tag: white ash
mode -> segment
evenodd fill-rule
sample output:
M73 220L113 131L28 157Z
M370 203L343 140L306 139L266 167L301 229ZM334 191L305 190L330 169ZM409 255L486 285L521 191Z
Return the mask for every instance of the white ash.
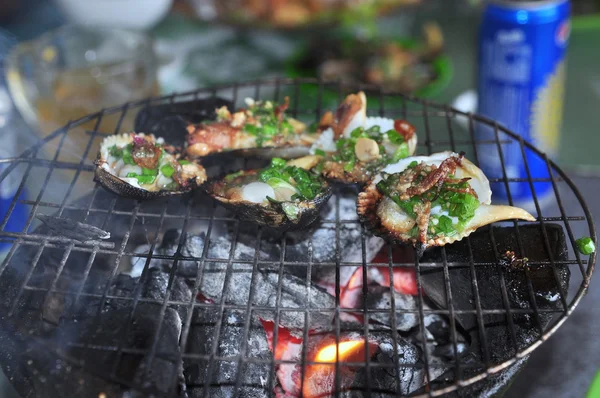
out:
M391 327L392 317L391 311L392 305L392 294L389 287L378 286L369 288L367 295L363 298L368 309L389 310L385 312L379 312L373 313L369 312L369 318ZM394 290L393 297L395 302L396 314L395 312L396 329L403 331L407 331L418 325L419 321L416 313L408 313L400 311L407 310L416 311L418 307L415 298L412 296L399 293Z

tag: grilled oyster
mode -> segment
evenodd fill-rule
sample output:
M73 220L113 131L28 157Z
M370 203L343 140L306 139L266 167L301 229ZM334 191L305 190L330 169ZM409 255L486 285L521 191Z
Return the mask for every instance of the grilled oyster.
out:
M304 123L284 114L289 105L289 99L287 96L283 104L276 104L270 101L256 101L250 98L246 99L247 108L232 113L225 105L216 110L217 120L188 126L188 139L187 154L193 158L199 158L215 153L235 151L242 155L254 155L266 157L279 156L289 158L308 154L309 148L316 138L316 134L309 134Z
M367 98L363 92L348 96L345 101L341 104L334 115L330 113L325 114L321 120L320 127L323 131L311 149L313 153L318 154L324 157L321 168L323 176L330 180L346 183L367 183L377 171L389 164L395 163L402 159L412 155L416 151L417 139L414 126L403 120L396 120L380 117L366 117Z
M465 158L463 153L442 152L429 156L421 156L404 159L397 163L387 166L359 195L357 201L357 210L360 220L377 235L393 241L411 243L421 252L428 246L440 246L460 240L480 227L494 222L513 219L535 221L534 217L524 210L516 207L491 205L491 191L489 182L481 170Z
M121 135L112 135L103 140L97 160L94 180L107 189L121 196L139 199L148 199L156 197L180 194L187 192L203 183L206 179L206 172L200 164L180 159L166 150L171 148L160 138L156 138L152 135L126 133Z
M298 230L307 227L318 218L320 208L324 205L332 194L331 189L325 180L309 170L318 163L320 159L314 155L288 162L280 158L273 158L270 166L261 170L240 171L226 176L219 180L205 184L205 191L224 206L235 213L242 219L275 229L279 231Z

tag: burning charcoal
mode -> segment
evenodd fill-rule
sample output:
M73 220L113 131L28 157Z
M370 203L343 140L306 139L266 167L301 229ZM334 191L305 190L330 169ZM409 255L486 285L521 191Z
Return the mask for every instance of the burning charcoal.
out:
M94 226L78 222L74 220L59 217L37 214L36 217L42 221L50 230L59 235L82 242L92 241L102 239L109 239L111 235L110 233Z
M184 102L179 102L170 104L152 105L146 107L140 110L136 117L134 130L140 132L144 132L148 134L153 134L164 139L172 145L182 147L186 141L187 133L187 127L189 123L199 123L206 120L212 120L216 117L215 109L225 106L231 109L233 104L229 101L215 97Z
M404 310L417 311L418 307L415 299L413 296L401 294L395 291L392 295L389 288L381 286L369 288L367 294L363 299L368 310L389 310L385 312L369 312L369 319L376 321L391 327L392 317L390 312L392 300L395 301L396 314L395 315L397 329L403 331L407 331L418 325L418 317L416 313L411 313L401 312Z
M275 310L262 312L258 315L265 320L273 320L277 301L278 287L281 283L281 295L278 308L293 309L298 308L300 311L280 311L280 324L288 328L302 330L304 326L304 308L330 309L329 311L317 312L311 312L308 317L308 321L312 328L319 329L328 328L333 321L335 301L333 297L314 285L307 286L306 281L289 274L284 273L279 283L279 270L261 267L253 274L253 265L232 263L231 270L227 272L228 264L211 262L206 264L200 290L201 294L218 303L225 293L225 303L246 306L250 297L251 284L254 284L252 299L252 305L266 307L271 307ZM230 279L225 285L227 273Z
M364 362L366 354L366 343L361 325L351 325L344 327L339 336L338 354L340 373L339 377L341 396L348 397L363 397L368 382L371 389L375 391L385 391L389 394L397 391L397 383L399 383L401 393L405 395L422 388L427 381L420 357L420 350L407 340L397 335L395 344L391 334L386 332L370 331L368 335L368 354L372 365L368 369L370 374L367 379L367 366L345 366L342 362ZM307 360L321 363L305 366L303 379L300 378L302 369L300 363L301 348L297 350L296 356L290 356L289 360L298 361L298 365L290 364L280 364L277 373L281 391L289 396L298 396L302 382L303 393L308 396L328 396L335 391L335 374L336 344L335 333L329 332L310 336L307 348ZM361 330L347 331L357 327ZM379 366L374 364L389 365L389 367ZM380 394L373 393L378 398Z
M269 360L272 356L264 329L256 318L252 319L247 335L244 330L247 316L242 310L223 310L220 331L216 328L221 315L220 310L215 307L202 308L198 307L194 313L186 352L192 354L213 355L213 347L217 347L214 355L221 358L233 358L229 360L221 359L208 362L191 359L184 361L185 367L186 382L190 387L188 392L191 397L202 397L206 384L210 383L208 390L209 396L222 397L234 396L234 390L237 379L241 378L237 396L250 397L264 397L269 396L265 385L270 367L268 363L253 363L254 359ZM240 367L239 357L247 358L247 362ZM211 368L211 376L209 381L208 372ZM247 343L243 352L243 342Z

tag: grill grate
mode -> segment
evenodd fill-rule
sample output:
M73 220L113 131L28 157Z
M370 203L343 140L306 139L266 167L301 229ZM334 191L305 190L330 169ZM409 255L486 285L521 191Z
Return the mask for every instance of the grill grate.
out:
M313 122L345 96L341 85L308 79L275 79L205 89L129 103L104 110L72 122L16 157L0 160L4 167L0 181L17 177L21 181L0 227L0 241L13 244L0 266L1 330L15 344L0 351L3 370L22 392L51 395L63 392L116 392L128 388L148 394L176 396L185 390L189 396L211 396L225 385L230 396L247 395L246 375L262 374L258 389L268 397L282 384L278 370L298 364L300 381L317 367L308 346L314 340L313 321L320 316L332 316L331 334L338 345L347 329L346 316L359 314L362 318L354 325L366 341L383 333L391 338L393 350L389 363L373 360L368 343L363 358L341 363L335 355L333 385L336 392L347 386L346 368L365 368L363 382L352 386L369 396L398 395L438 396L477 383L518 363L557 330L587 291L594 266L595 254L586 259L576 251L575 236L591 235L595 241L595 226L582 196L565 173L543 153L493 121L451 108L366 87L370 114L409 120L417 126L420 139L418 154L444 150L463 151L476 164L493 150L501 160L501 175L491 177L492 189L504 187L512 205L511 189L517 184L531 190L537 223L513 222L496 225L420 260L409 252L398 261L394 256L400 248L383 245L384 256L374 256L383 243L363 229L353 213L352 204L357 191L338 187L317 229L300 238L289 235L275 239L265 231L239 221L199 193L189 197L140 202L118 198L91 184L94 156L103 136L131 128L126 123L142 107L217 97L237 103L246 96L278 100L290 95L292 116ZM360 291L364 299L357 309L344 308L341 302L349 272L367 281L375 269L389 278L389 294L394 297L394 284L398 270L416 270L416 307L406 309L392 299L388 309L370 308L367 299L372 292L364 283ZM298 357L251 356L256 319L268 315L275 326L297 314L302 344ZM109 241L81 242L53 235L35 222L35 214L53 214L97 226L113 233ZM547 175L528 172L527 178L509 178L504 153L512 146L523 155L532 151L546 163ZM428 342L432 339L428 323L433 315L446 320L451 358L442 363ZM311 307L317 295L315 273L333 271L332 306ZM411 314L418 324L406 335L375 328L370 320L381 314L389 316L392 325ZM530 268L516 276L500 264L506 244L520 256L530 255ZM219 276L210 272L215 267L222 269L224 292L212 302L197 299L206 281ZM288 286L283 282L289 273L304 285L302 306L288 307ZM245 302L230 302L228 290L245 272L251 281ZM29 214L23 231L5 231L16 204L28 206ZM148 294L156 261L168 265L160 293ZM262 286L258 281L270 271L276 280L273 300L260 302ZM421 368L430 384L409 390L402 375ZM544 301L539 295L539 272L552 271L544 277L553 284L557 298ZM409 337L421 353L419 361L410 363L399 348ZM221 340L235 329L239 344L231 355L221 349ZM535 182L551 182L553 195L548 204L536 194ZM143 264L140 278L123 278L124 265L134 260ZM495 139L475 141L475 131L480 124L492 127ZM186 279L190 294L181 294L181 274L191 262L198 265ZM377 383L380 368L394 376L394 384L382 389ZM198 331L205 330L208 347L203 353L194 352ZM187 233L202 233L203 243L190 253ZM200 313L214 314L214 321L202 330L195 323ZM272 347L287 338L284 329L273 327ZM166 230L183 231L172 241L171 250L165 250ZM532 233L538 238L542 257L532 256ZM153 323L140 327L140 317L151 308ZM465 335L470 336L468 356L459 355ZM34 201L20 198L25 187L33 187ZM143 347L130 339L148 329ZM489 242L491 257L480 254L484 242ZM194 382L192 372L205 372L201 383ZM56 376L51 392L40 387ZM11 348L25 353L16 364ZM122 370L135 361L134 374ZM300 394L309 395L303 383L298 384ZM68 145L85 138L75 151ZM492 294L488 279L499 283ZM218 249L220 242L227 242L228 250ZM169 320L180 319L179 330ZM79 383L70 386L67 374ZM251 167L253 162L245 159L242 166ZM525 298L515 306L515 295ZM503 230L510 225L510 240ZM431 292L432 280L440 289ZM491 294L499 299L490 305ZM116 336L106 337L114 327ZM110 317L119 313L118 323Z

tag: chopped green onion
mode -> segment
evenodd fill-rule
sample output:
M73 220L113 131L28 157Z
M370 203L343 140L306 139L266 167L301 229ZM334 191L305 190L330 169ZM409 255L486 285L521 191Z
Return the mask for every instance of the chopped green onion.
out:
M450 235L456 232L456 228L454 226L451 218L447 216L443 215L438 218L438 224L435 226L436 230L446 235Z
M273 158L271 162L271 167L274 167L281 168L286 166L286 162L284 159L280 158Z
M596 249L593 240L589 237L585 237L576 240L577 247L580 253L584 254L585 255L589 255L595 252Z
M316 155L321 156L325 156L326 154L324 150L320 149L316 149L315 152Z
M412 161L408 166L408 168L413 168L417 166L418 164L418 162L416 161Z
M122 157L125 164L134 165L136 164L133 158L132 153L133 146L134 145L130 144L125 147L124 147L122 151L123 157Z
M156 176L152 175L138 175L137 173L131 172L126 175L127 178L136 178L139 184L149 184L153 183L156 178Z
M175 171L175 168L170 164L165 164L160 168L160 172L166 177L171 178L173 175Z
M390 161L390 163L395 163L402 159L403 159L409 156L409 154L408 145L404 142L400 144L400 145L396 150L393 155Z
M139 174L136 178L140 184L150 184L154 182L156 178L156 176L148 175L143 175L139 176Z
M225 176L225 181L230 182L237 178L238 177L244 174L244 171L242 170L237 172L229 174L230 175Z
M255 135L259 134L258 133L259 128L256 126L251 124L248 124L244 125L244 130L249 133Z
M389 140L392 144L399 145L405 142L405 140L403 136L395 130L393 129L386 132L387 136Z
M191 164L191 162L187 160L180 160L178 161L180 165L184 165Z
M114 157L118 158L122 158L123 156L123 150L122 148L118 148L117 145L113 145L113 146L109 148L109 154Z
M354 159L353 159L349 161L343 167L346 172L351 172L354 168L356 163Z
M142 168L142 175L147 176L157 176L158 174L158 169L154 169Z

